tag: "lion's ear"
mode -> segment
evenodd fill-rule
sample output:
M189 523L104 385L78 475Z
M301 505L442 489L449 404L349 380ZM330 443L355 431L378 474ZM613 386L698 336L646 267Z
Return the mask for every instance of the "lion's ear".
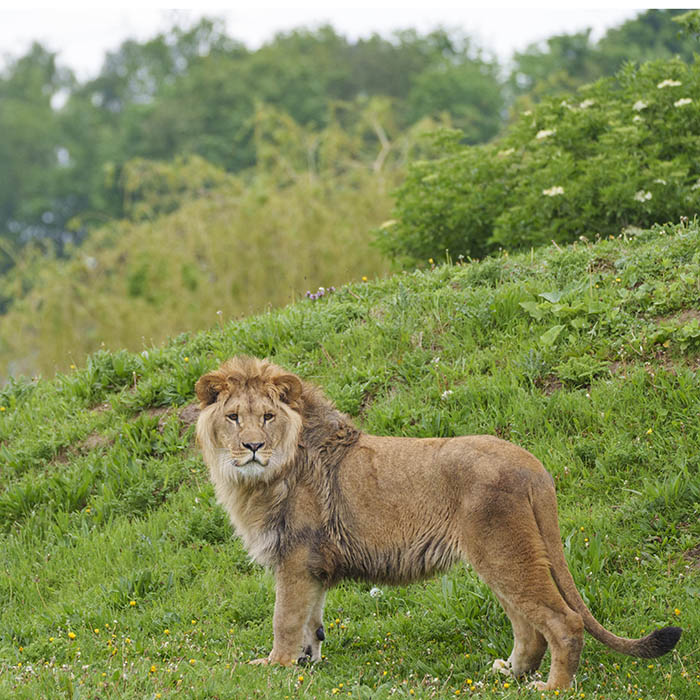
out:
M227 388L227 382L225 377L219 372L211 372L200 377L195 386L195 391L200 403L200 407L203 408L211 404L215 403L220 392Z
M286 374L276 377L273 381L279 391L280 400L289 405L295 404L301 395L303 390L303 385L299 378L292 374Z

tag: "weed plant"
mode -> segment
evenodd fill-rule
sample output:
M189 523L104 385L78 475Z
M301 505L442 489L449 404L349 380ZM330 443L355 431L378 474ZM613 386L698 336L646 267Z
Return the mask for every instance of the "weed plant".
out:
M424 583L395 588L345 581L328 595L324 660L313 667L263 668L246 664L271 649L273 578L249 560L216 502L202 462L193 444L193 385L199 376L236 352L268 357L318 384L368 432L427 437L489 432L521 444L542 460L557 483L562 538L571 570L585 600L601 622L619 634L636 637L668 623L685 628L679 646L668 656L650 661L616 655L588 636L574 688L558 697L604 700L690 700L700 695L700 443L697 321L700 307L700 230L689 222L608 240L404 273L380 282L351 284L326 295L195 334L184 334L139 353L99 351L84 365L51 380L12 381L0 393L0 544L3 574L0 578L0 698L250 698L529 697L525 682L495 677L489 670L494 658L508 655L512 641L508 620L487 588L463 565Z

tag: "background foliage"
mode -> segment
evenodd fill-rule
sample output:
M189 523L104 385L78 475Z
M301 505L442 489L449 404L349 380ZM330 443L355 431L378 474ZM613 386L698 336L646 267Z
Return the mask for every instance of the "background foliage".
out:
M548 97L615 71L626 58L690 58L696 38L679 32L678 11L651 10L610 31L595 44L588 34L554 37L515 56L508 70L465 35L442 29L426 34L407 29L386 37L375 35L351 41L330 27L287 31L254 51L227 35L220 21L207 19L190 26L176 26L146 41L127 41L106 57L98 76L80 81L40 44L4 65L0 78L0 377L65 368L102 345L136 348L186 329L208 327L218 310L226 317L280 304L320 287L384 273L403 263L445 254L480 255L500 245L523 245L607 232L691 213L697 191L692 189L696 102L674 111L653 100L630 130L622 99L632 96L634 80L648 69L630 66L619 73L626 89L609 80L576 96ZM438 157L435 166L418 163L401 192L393 226L389 196L412 160ZM440 126L457 128L456 136L419 141L418 134ZM555 123L561 122L557 135L532 149L526 142ZM421 191L416 174L437 175L439 162L447 169ZM238 257L251 272L234 281L231 269ZM668 75L696 74L671 60ZM565 195L540 196L544 190L557 191L569 177ZM369 230L380 228L381 247L374 248ZM593 179L615 173L606 190ZM275 250L284 251L288 266L273 261ZM626 163L620 143L635 155ZM684 89L676 87L663 92L667 99ZM590 169L575 159L591 156ZM582 113L592 94L598 102ZM512 157L495 157L513 147ZM496 212L505 199L509 210Z
M602 79L571 96L550 98L522 113L498 142L477 147L464 147L457 132L444 132L435 139L440 158L412 163L398 192L395 223L379 230L379 241L387 253L419 260L442 256L447 248L452 256L480 256L501 246L509 249L536 246L550 241L569 242L578 238L615 235L628 226L644 227L696 214L700 198L700 64L675 59L627 65L612 78Z

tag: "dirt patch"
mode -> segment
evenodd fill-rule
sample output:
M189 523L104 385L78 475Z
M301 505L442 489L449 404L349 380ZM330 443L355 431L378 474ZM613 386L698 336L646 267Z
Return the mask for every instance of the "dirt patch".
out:
M180 422L187 426L195 424L200 414L200 407L196 404L190 404L179 410L178 417Z
M539 377L535 379L535 385L544 392L548 396L563 388L563 382L554 374L550 374L543 377Z
M663 317L658 317L654 320L660 324L666 325L674 323L683 324L693 320L697 320L700 321L700 310L696 309L686 309L675 314Z
M683 558L691 563L695 569L700 569L700 543L698 545L684 553Z
M95 432L88 435L77 447L78 452L89 452L108 445L113 441L105 435Z
M178 418L184 429L195 424L198 418L200 411L199 406L193 403L185 406L176 413ZM157 429L162 434L166 423L173 410L172 408L154 408L147 411L148 415L155 416L160 416Z

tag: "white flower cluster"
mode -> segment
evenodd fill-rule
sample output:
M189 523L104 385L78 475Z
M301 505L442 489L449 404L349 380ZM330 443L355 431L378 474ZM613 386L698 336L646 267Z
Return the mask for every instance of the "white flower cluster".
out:
M687 105L692 103L693 102L692 98L682 98L674 102L674 107L679 107Z
M671 79L667 79L657 84L657 88L661 89L667 87L671 87L680 86L682 85L681 81Z
M647 108L648 104L642 100L638 100L633 106L633 110L638 111L640 111L646 108Z
M641 190L636 192L634 196L634 200L641 202L647 201L652 199L652 193L648 191Z
M544 129L546 130L541 130L537 133L535 137L537 140L541 140L553 135L556 133L556 129L551 129L553 130Z
M564 194L564 188L561 186L554 186L550 188L543 190L542 194L546 196L552 197Z

